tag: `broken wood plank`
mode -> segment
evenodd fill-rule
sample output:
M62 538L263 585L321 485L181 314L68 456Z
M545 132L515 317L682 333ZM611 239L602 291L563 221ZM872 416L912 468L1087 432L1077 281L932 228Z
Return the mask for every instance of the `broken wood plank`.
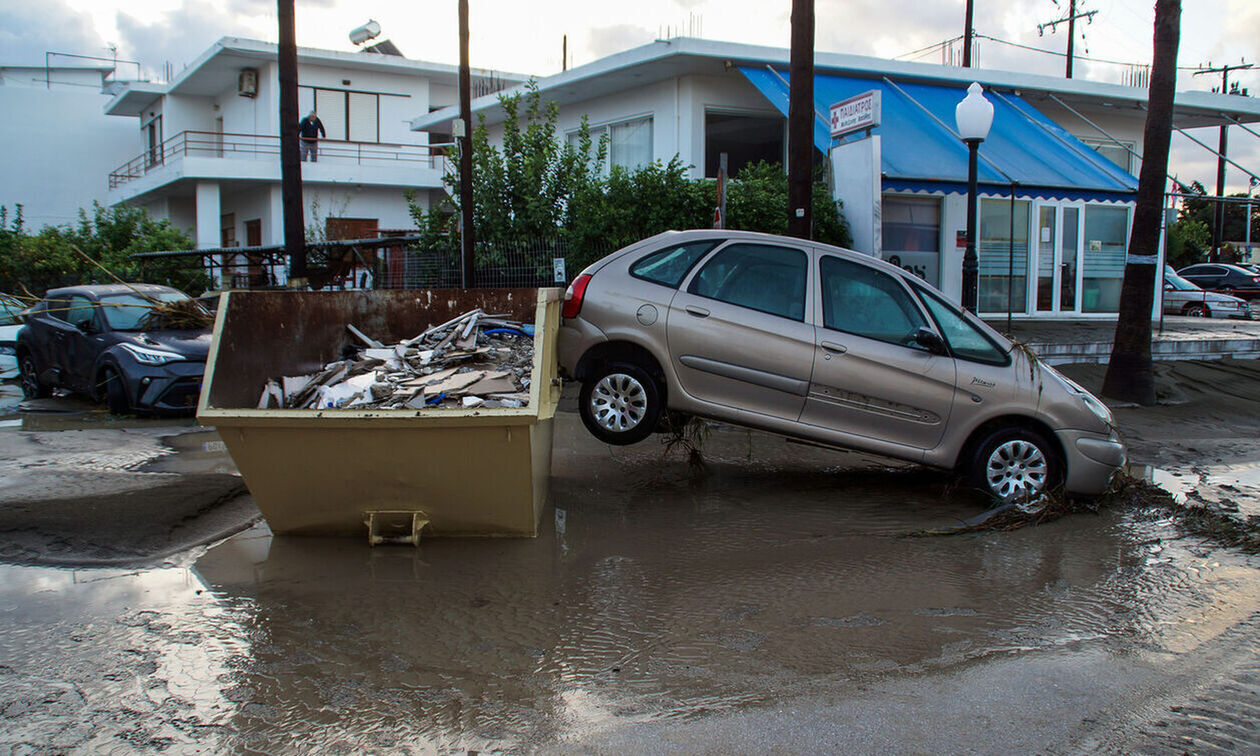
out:
M350 332L365 343L368 347L377 348L384 348L384 344L376 340L369 337L350 323L345 326Z

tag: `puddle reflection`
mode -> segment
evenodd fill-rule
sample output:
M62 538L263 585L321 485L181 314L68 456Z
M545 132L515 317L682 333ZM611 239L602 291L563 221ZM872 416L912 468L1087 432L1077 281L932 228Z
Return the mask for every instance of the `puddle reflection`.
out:
M905 534L972 516L977 502L950 493L946 480L920 473L828 473L775 464L716 459L702 479L662 475L652 459L622 457L602 471L599 489L563 461L553 482L553 510L539 539L431 540L418 547L369 547L360 540L274 538L260 525L205 551L186 566L131 573L0 567L0 658L0 690L25 702L0 731L53 734L41 740L87 751L119 747L285 751L438 750L529 750L616 723L700 716L851 688L890 674L929 674L967 661L1109 637L1165 646L1191 632L1176 617L1212 615L1234 590L1255 591L1255 572L1229 556L1205 559L1152 526L1107 512L1013 532L916 539Z

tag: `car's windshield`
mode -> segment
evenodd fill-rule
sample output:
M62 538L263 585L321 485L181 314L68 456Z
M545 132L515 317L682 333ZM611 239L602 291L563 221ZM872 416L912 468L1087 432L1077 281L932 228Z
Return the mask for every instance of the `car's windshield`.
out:
M1173 289L1185 291L1199 291L1200 287L1172 272L1165 272L1165 283Z
M146 322L155 309L155 302L164 303L180 301L189 299L188 295L177 291L147 292L145 297L135 293L123 293L104 296L100 300L102 312L111 329L122 331L141 330L150 326Z

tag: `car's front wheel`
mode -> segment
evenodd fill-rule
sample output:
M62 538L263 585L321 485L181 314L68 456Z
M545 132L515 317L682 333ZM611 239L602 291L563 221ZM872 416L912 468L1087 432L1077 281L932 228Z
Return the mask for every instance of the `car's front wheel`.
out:
M131 407L121 376L113 368L106 368L102 374L103 393L108 408L111 414L122 415L130 413Z
M1184 315L1192 317L1211 317L1205 305L1201 303L1192 303L1186 305L1184 309Z
M971 461L970 478L973 486L997 499L1002 504L1010 503L1025 511L1034 511L1044 507L1044 497L1063 480L1063 467L1058 451L1051 442L1040 433L1027 428L1009 427L996 430L981 440Z
M21 355L19 366L21 386L24 398L29 399L44 398L51 395L51 389L39 380L37 369L32 355L27 353Z
M583 383L579 398L579 413L586 427L595 437L606 443L617 445L627 445L643 440L656 429L662 410L661 394L656 382L648 373L638 366L630 363L614 363L597 368Z

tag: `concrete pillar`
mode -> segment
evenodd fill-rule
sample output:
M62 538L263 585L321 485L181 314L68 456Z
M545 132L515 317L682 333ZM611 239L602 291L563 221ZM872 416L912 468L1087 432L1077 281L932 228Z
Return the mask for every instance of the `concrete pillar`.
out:
M267 199L267 208L262 218L263 224L264 245L271 246L284 246L283 188L281 183L277 182L269 185ZM288 278L288 264L284 263L272 267L270 271L272 279L279 285L286 285Z
M269 185L267 210L263 218L264 245L284 245L283 212L283 191L280 182Z
M220 228L221 224L221 210L219 184L215 182L203 182L197 182L195 189L196 245L198 249L216 248L221 246ZM220 277L221 266L215 265L210 272L212 288L221 288L223 283Z
M196 218L196 243L198 249L221 247L220 227L221 223L221 209L219 184L215 182L203 182L197 182L195 190Z

